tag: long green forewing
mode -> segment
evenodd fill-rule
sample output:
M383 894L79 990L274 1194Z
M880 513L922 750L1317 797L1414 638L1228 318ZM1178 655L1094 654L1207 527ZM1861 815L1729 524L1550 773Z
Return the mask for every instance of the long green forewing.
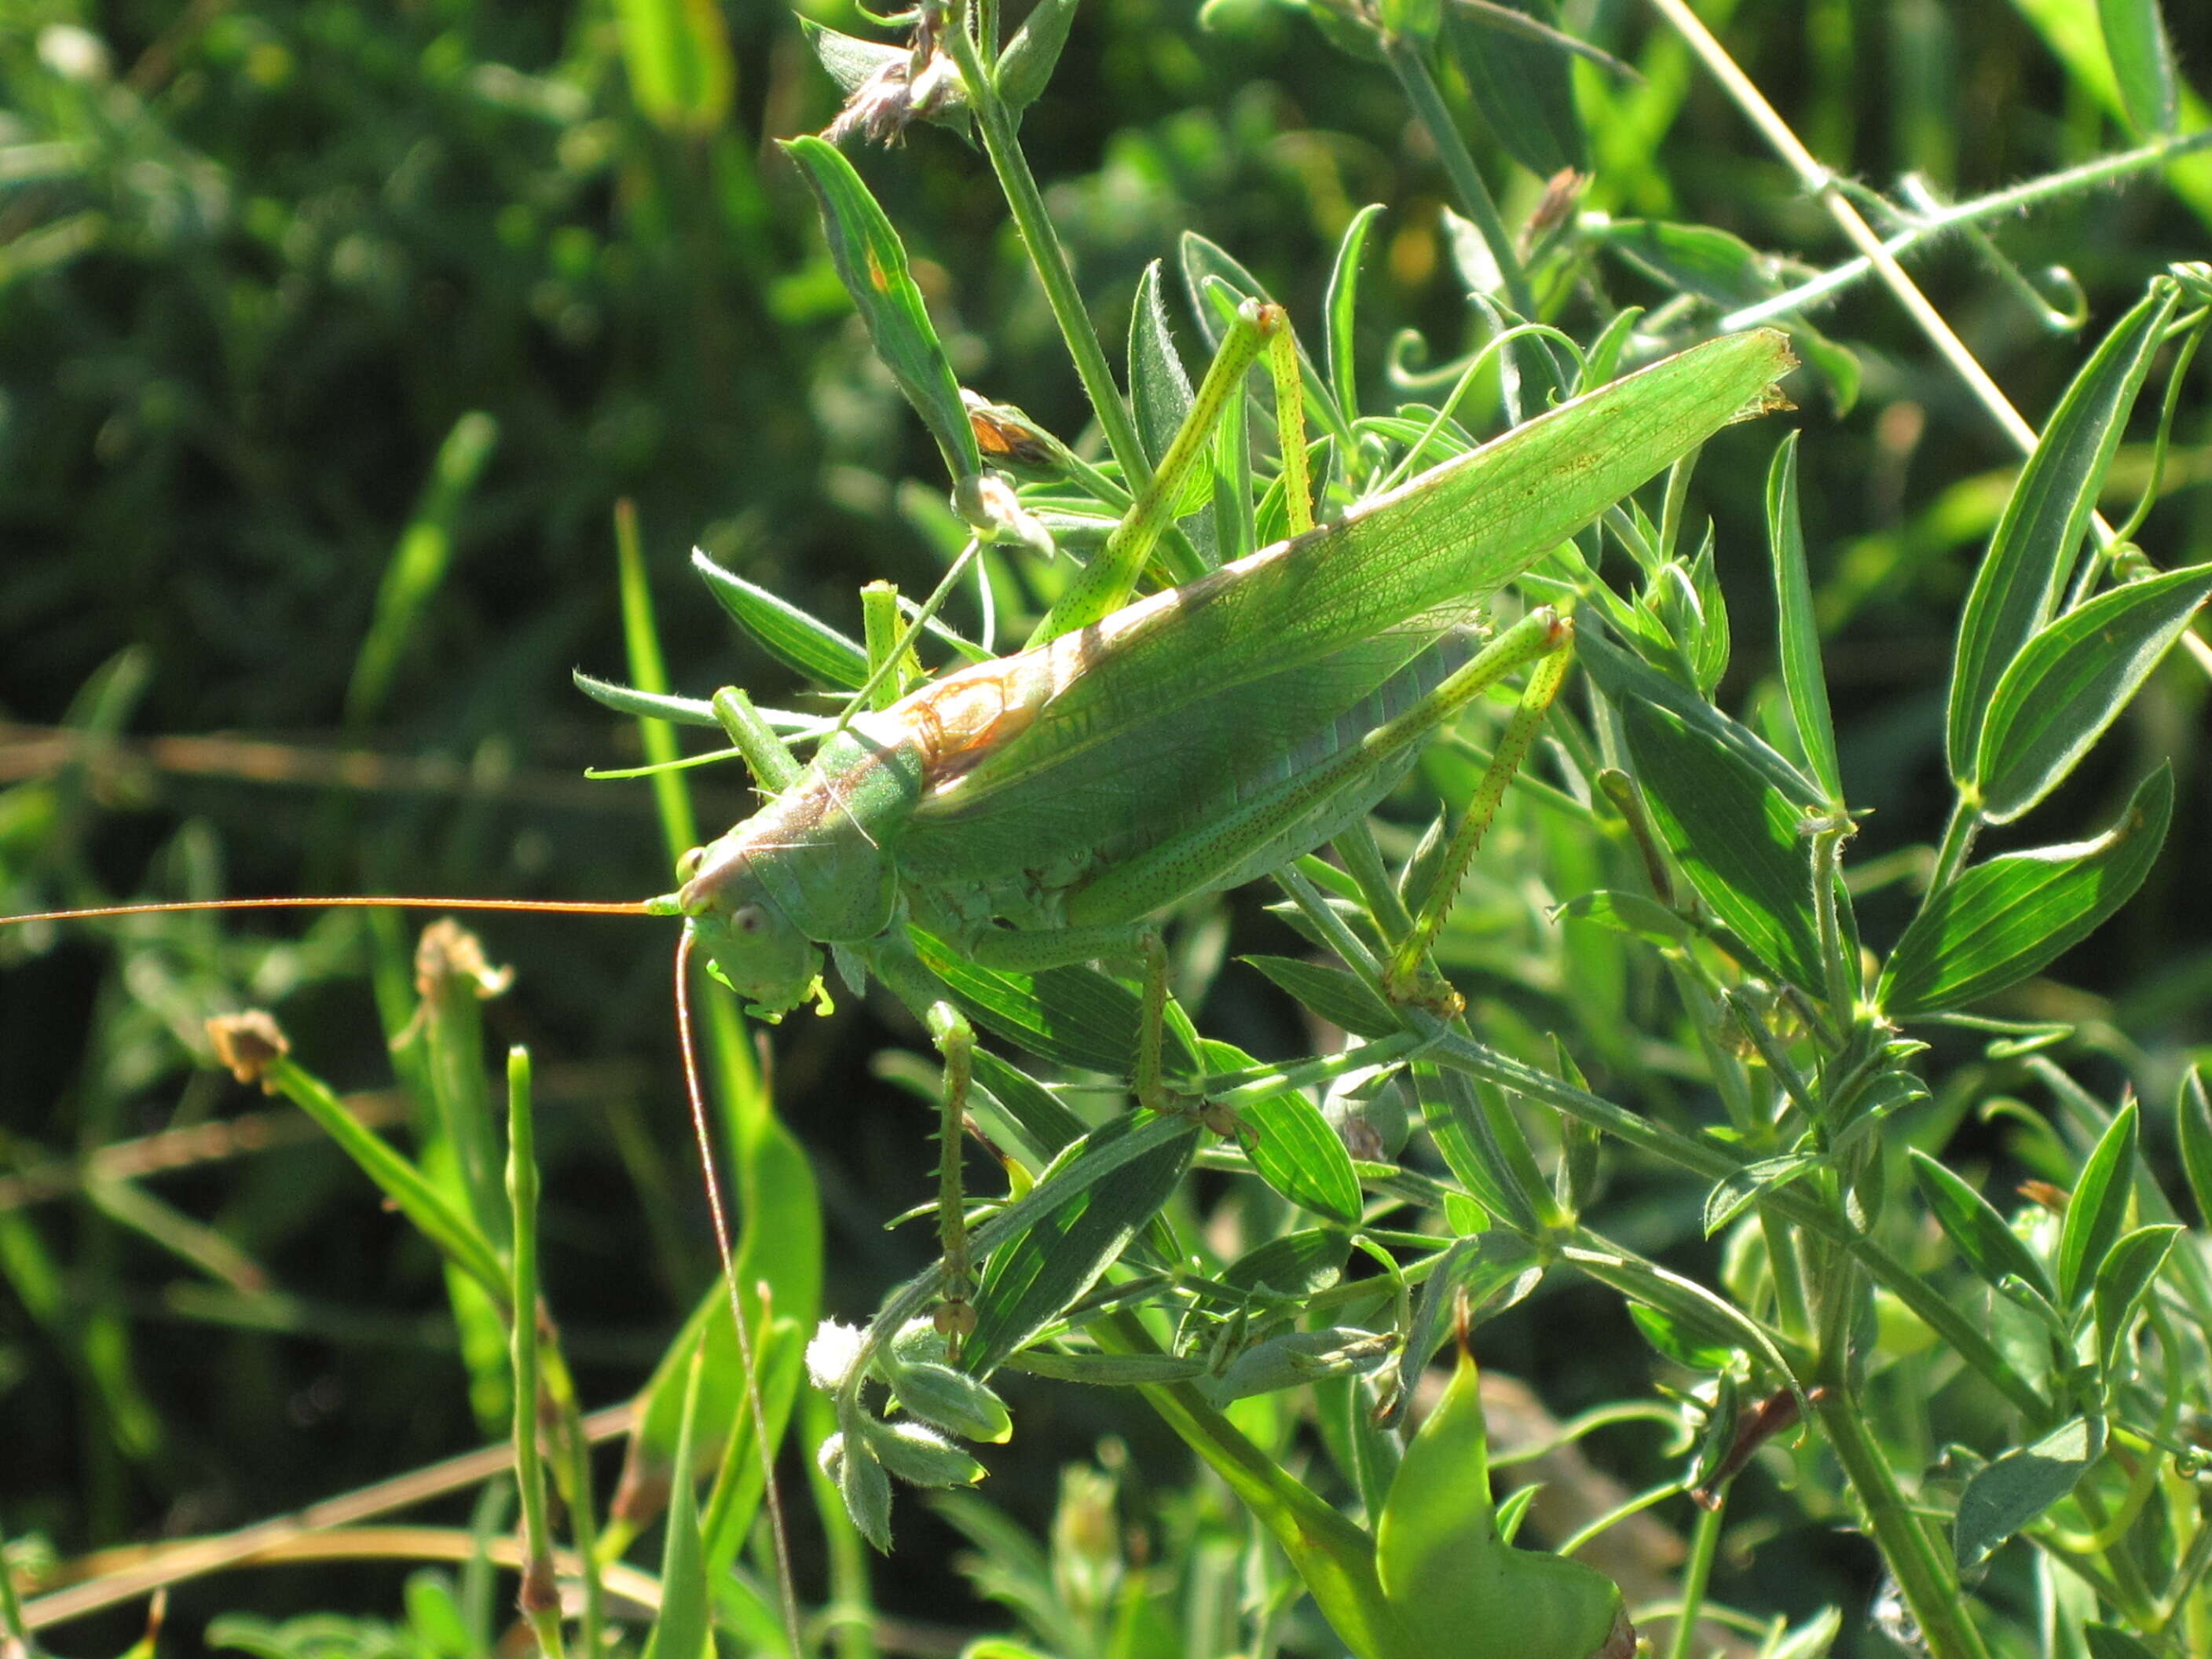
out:
M1783 335L1761 330L1709 343L1566 404L1350 513L1342 520L1117 612L1088 639L1081 670L1021 733L921 809L902 842L901 863L909 874L950 878L970 868L1031 869L1100 842L1138 805L1148 811L1200 795L1218 801L1222 785L1280 757L1287 743L1360 702L1422 652L1443 629L1616 501L1739 416L1772 406L1774 384L1795 362Z

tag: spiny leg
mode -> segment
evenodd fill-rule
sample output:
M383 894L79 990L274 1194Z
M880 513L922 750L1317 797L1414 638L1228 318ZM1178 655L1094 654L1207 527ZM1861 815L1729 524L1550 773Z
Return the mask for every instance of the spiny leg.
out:
M1270 302L1246 301L1224 337L1177 433L1129 512L1110 534L1105 546L1040 623L1028 642L1032 647L1097 622L1127 604L1163 531L1178 514L1188 480L1216 431L1229 400L1241 392L1244 374L1263 349L1269 352L1278 392L1278 418L1284 432L1285 483L1294 533L1311 526L1310 489L1305 473L1302 392L1286 400L1280 388L1298 380L1296 349L1283 308Z
M943 1062L940 1104L939 1221L940 1245L944 1263L944 1296L934 1315L935 1328L946 1338L950 1360L957 1364L961 1343L976 1327L961 1166L965 1149L966 1109L972 1077L975 1040L973 1029L964 1015L949 1001L939 1000L929 1008L926 1022Z
M1105 958L1142 957L1145 971L1131 1088L1140 1107L1160 1110L1167 1102L1163 1060L1166 1005L1169 999L1167 953L1158 927L1147 923L1043 929L991 930L972 942L969 954L979 965L1015 972L1034 972Z
M1395 999L1408 1001L1422 999L1418 986L1427 953L1455 901L1462 881L1496 816L1504 793L1530 750L1545 714L1554 700L1571 662L1571 632L1563 625L1559 641L1535 660L1518 704L1499 740L1478 787L1441 861L1412 925L1394 950L1384 987Z

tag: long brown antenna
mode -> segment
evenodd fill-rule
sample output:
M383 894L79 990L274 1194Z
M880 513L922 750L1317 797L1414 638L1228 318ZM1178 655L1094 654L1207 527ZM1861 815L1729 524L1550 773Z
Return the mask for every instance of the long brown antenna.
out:
M642 901L577 902L452 897L349 896L319 897L260 897L137 903L0 916L0 926L25 923L71 921L182 912L331 908L436 909L642 915L652 914Z
M705 1102L697 1067L690 996L690 969L694 939L688 926L679 939L675 958L675 993L678 1036L689 1105L703 1173L720 1264L728 1292L748 1407L753 1420L757 1454L763 1464L763 1491L777 1566L779 1596L788 1643L794 1656L805 1652L786 1524L750 1334L742 1305L728 1220L725 1211ZM690 1479L690 1471L681 1471L678 1479Z

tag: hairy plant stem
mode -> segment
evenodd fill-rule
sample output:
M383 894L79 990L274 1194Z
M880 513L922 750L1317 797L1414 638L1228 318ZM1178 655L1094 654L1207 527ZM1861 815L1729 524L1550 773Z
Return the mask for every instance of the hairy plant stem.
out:
M943 39L963 77L990 160L1038 278L1111 451L1122 470L1125 483L1134 491L1151 480L1152 469L1127 403L1118 387L1074 278L1073 270L1020 145L1015 126L968 32L964 5L957 7Z
M2212 129L2166 138L1912 217L1905 228L1883 240L1881 246L1893 258L1952 231L2022 214L2043 204L2113 184L2132 173L2149 171L2187 154L2212 146ZM1859 281L1876 270L1872 258L1860 254L1771 298L1725 314L1716 326L1723 334L1779 319Z
M1864 1526L1895 1580L1934 1659L1989 1659L1987 1648L1968 1614L1952 1561L1907 1504L1879 1444L1866 1426L1857 1394L1843 1383L1840 1356L1824 1356L1823 1373L1832 1369L1838 1376L1814 1401L1814 1412L1859 1504Z

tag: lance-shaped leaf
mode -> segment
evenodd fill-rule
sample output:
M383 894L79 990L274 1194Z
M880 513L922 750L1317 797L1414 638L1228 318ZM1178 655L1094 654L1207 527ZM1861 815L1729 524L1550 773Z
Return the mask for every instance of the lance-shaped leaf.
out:
M1111 1120L1058 1158L1023 1204L1041 1206L1042 1214L992 1253L975 1297L978 1323L961 1351L963 1369L985 1377L1004 1359L1031 1340L1094 1283L1166 1201L1188 1164L1200 1132L1195 1121L1130 1157L1123 1145L1139 1128L1159 1125L1154 1114L1133 1113Z
M1358 1222L1361 1189L1343 1142L1312 1103L1294 1091L1287 1091L1239 1109L1239 1114L1252 1133L1246 1150L1255 1169L1269 1185L1291 1202L1316 1213L1349 1224Z
M2114 76L2129 121L2145 137L2169 136L2177 130L2179 105L2176 65L2157 0L2099 0L2098 13Z
M1589 167L1587 138L1576 106L1570 74L1570 54L1562 46L1510 30L1485 7L1480 10L1454 4L1447 10L1445 40L1465 78L1472 100L1500 145L1541 179L1567 168L1586 173ZM1559 21L1553 0L1501 0L1498 10L1510 9L1550 30Z
M1141 999L1136 993L1096 969L1080 967L1055 968L1029 973L985 968L917 927L909 932L919 959L976 1023L1039 1056L1065 1065L1112 1073L1126 1073L1132 1068L1141 1019ZM1197 1057L1172 1019L1164 1033L1170 1069L1199 1070Z
M2106 834L2090 841L2003 855L1975 866L1948 885L1930 894L1887 959L1877 990L1877 1002L1892 1018L1911 1018L1969 1005L2035 973L2102 924L2139 888L2161 847L2173 803L2171 772L2163 766L2139 785L2121 818Z
M2212 1098L2209 1098L2200 1071L2193 1066L2184 1078L2176 1106L2178 1137L2185 1179L2198 1207L2200 1219L2212 1226Z
M2139 1108L2131 1101L2118 1112L2090 1152L2068 1202L2058 1249L2058 1287L2062 1306L2070 1307L2091 1284L2123 1229L2135 1177L2139 1125Z
M903 245L888 219L849 162L834 146L815 137L800 137L781 143L799 166L817 198L826 240L842 283L856 305L879 356L931 431L954 478L966 477L981 471L981 457L953 371L911 274Z
M1982 732L1977 765L1985 819L2005 823L2027 812L2066 777L2135 695L2212 590L2212 564L2191 567L2102 593L2043 628L2019 653L1997 684Z
M1975 1573L2002 1543L2069 1493L2103 1449L2103 1423L2077 1417L2029 1445L2014 1448L1976 1473L1960 1494L1954 1527L1954 1551L1961 1572Z
M724 611L754 640L777 659L820 685L853 691L866 683L868 672L867 653L860 644L787 601L719 566L702 550L694 550L691 565Z
M1774 568L1782 678L1789 708L1808 766L1833 803L1844 799L1799 508L1796 462L1798 434L1791 433L1778 450L1766 480L1766 511L1770 546Z
M1321 1018L1353 1034L1370 1038L1385 1036L1403 1028L1399 1017L1360 979L1346 971L1297 958L1255 954L1242 958Z
M2101 484L2179 295L2174 284L2162 277L2113 329L2066 392L2019 477L1969 592L1955 650L1948 708L1947 750L1954 780L1963 787L1975 784L1982 725L2002 676L2023 646L2048 620L2056 593L2079 550Z
M2136 1229L2118 1239L2096 1273L2093 1294L2101 1368L2109 1377L2113 1376L2134 1316L2164 1266L2177 1237L2186 1230L2177 1224L2159 1224Z
M1936 1159L1915 1148L1907 1150L1915 1182L1941 1227L1981 1279L1993 1289L2008 1275L2017 1275L2048 1301L2055 1292L2046 1268L1983 1196Z
M1328 336L1328 380L1341 412L1349 419L1357 419L1358 410L1354 336L1360 260L1369 231L1383 210L1381 204L1369 204L1357 213L1345 229L1334 262L1325 301Z
M1691 731L1669 712L1632 702L1621 710L1630 750L1655 822L1680 867L1707 904L1771 975L1816 991L1826 983L1812 902L1812 842L1802 832L1803 812L1736 754Z
M1743 308L1772 298L1783 290L1775 259L1727 231L1707 226L1623 218L1594 228L1589 234L1624 262L1672 291L1693 295L1724 310Z

